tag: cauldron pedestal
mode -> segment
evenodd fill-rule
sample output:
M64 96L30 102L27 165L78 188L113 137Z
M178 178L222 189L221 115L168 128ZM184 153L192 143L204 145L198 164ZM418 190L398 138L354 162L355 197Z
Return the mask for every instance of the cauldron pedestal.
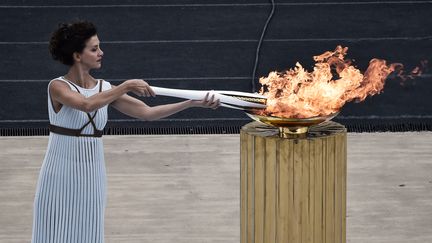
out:
M339 124L329 121L310 128L308 134L300 137L285 138L279 137L279 129L270 127L257 122L252 122L243 126L240 133L241 147L241 243L346 243L346 164L347 160L346 143L346 128Z

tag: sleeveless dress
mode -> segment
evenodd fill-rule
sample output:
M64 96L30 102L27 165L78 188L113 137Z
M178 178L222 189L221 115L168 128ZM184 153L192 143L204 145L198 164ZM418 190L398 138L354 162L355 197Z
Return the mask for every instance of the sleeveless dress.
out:
M48 146L40 172L35 193L32 243L104 243L104 214L106 202L106 176L102 138L86 136L69 136L50 132ZM78 129L89 123L82 131L83 134L93 134L94 127L89 121L89 116L84 112L64 105L57 114L53 108L49 92L49 86L53 80L48 84L48 110L50 123L60 127ZM93 88L86 89L73 84L62 76L56 79L67 83L73 91L79 92L87 97L98 93L100 83L102 91L111 89L110 83L102 80ZM102 130L107 123L107 105L88 115L94 116L93 121L97 129Z

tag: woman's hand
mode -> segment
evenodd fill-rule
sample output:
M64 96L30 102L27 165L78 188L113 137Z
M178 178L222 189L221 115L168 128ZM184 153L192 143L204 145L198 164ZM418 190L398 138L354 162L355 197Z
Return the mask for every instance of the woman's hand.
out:
M131 92L139 96L151 97L149 96L155 97L155 93L154 92L148 83L141 79L129 79L131 80L127 80L123 83L129 88L127 89Z
M191 103L192 107L197 107L208 108L217 109L220 105L220 100L218 99L215 100L215 96L214 94L210 96L210 95L209 91L204 98L205 99L199 100L191 100Z

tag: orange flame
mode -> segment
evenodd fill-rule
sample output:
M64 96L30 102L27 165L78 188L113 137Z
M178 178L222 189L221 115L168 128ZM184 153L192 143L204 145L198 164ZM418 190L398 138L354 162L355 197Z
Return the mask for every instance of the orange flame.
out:
M262 85L260 93L267 97L267 109L257 112L261 115L282 117L289 118L307 118L317 116L326 116L338 112L345 103L354 100L359 102L364 100L367 96L371 96L380 93L384 86L387 76L391 73L402 69L402 64L395 63L391 64L387 64L385 60L377 59L372 59L366 71L362 74L359 69L355 68L350 61L344 59L348 49L347 47L337 46L334 51L328 51L318 56L314 56L315 64L313 71L309 72L302 67L298 62L295 68L283 72L272 72L266 77L262 77L259 81Z

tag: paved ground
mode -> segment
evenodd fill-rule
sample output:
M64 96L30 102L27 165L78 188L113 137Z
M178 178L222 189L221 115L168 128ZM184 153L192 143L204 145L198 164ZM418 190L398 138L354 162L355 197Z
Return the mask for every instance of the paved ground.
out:
M117 243L169 243L235 243L239 242L239 135L186 135L182 136L104 136L108 183L108 205L106 213L106 243ZM348 178L347 243L397 243L432 242L432 132L415 133L369 133L348 135ZM32 207L35 185L47 143L47 137L0 137L0 243L28 243L31 235Z

